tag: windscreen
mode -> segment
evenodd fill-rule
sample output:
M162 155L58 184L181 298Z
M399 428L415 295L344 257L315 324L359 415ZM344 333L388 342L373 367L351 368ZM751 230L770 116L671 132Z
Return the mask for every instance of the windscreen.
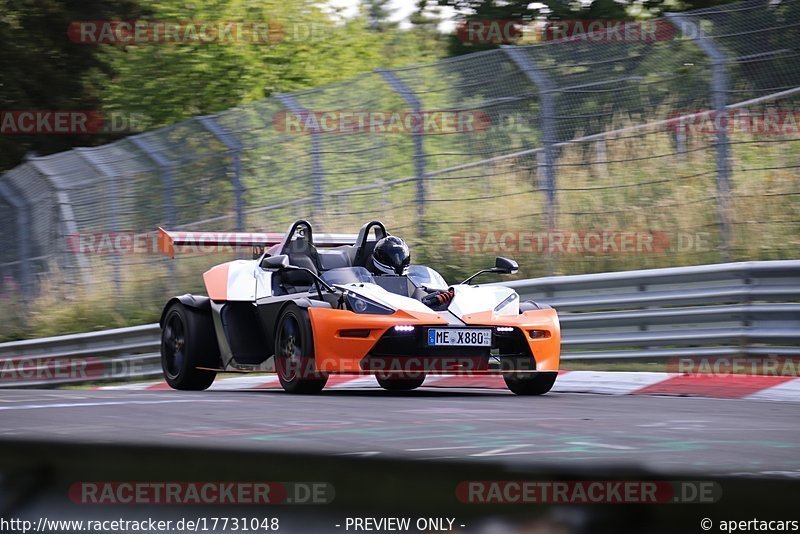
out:
M429 267L420 265L411 265L408 270L407 275L417 286L423 286L434 289L441 289L446 290L449 286L442 276L437 272Z
M370 272L365 267L342 267L329 270L322 273L321 278L330 285L356 283L373 283L374 281Z

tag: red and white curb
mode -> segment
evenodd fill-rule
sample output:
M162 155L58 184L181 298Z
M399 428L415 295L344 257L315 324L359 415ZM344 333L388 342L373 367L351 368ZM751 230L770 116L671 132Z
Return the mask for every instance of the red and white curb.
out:
M716 398L738 398L758 400L800 402L800 378L782 376L686 374L647 372L561 371L552 391L558 393L584 393L618 395L647 395L690 396ZM487 376L429 376L422 387L456 388L507 389L500 375ZM228 391L263 389L281 389L276 375L260 374L217 379L209 390ZM325 389L347 389L380 388L374 376L332 375ZM164 381L99 387L105 390L162 390L171 389Z

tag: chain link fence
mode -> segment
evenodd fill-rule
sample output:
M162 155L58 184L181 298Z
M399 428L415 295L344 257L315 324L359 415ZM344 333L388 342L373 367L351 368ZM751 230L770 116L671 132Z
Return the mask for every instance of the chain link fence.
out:
M112 302L122 315L150 320L169 292L202 291L200 275L208 266L242 254L203 251L169 260L156 254L154 229L283 231L294 219L307 218L323 232L354 232L365 220L378 219L411 244L415 262L431 262L452 281L492 262L498 253L518 259L523 277L686 265L743 260L796 258L800 247L800 48L800 1L746 2L680 14L649 22L655 30L650 39L619 39L606 31L528 46L509 46L420 66L372 72L340 84L270 98L210 116L196 118L109 144L30 159L0 178L0 299L30 303L23 316L69 301ZM13 308L5 323L21 313Z

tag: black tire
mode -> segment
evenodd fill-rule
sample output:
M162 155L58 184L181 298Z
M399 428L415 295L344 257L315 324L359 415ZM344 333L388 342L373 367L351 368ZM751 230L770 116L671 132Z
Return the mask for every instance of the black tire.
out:
M173 389L184 390L205 390L212 384L216 376L216 371L200 370L196 367L218 368L220 356L212 319L207 316L176 301L169 308L164 317L161 340L161 362L165 380Z
M555 383L557 377L557 373L553 372L541 373L507 373L503 375L506 384L509 390L518 395L541 395L550 391Z
M380 375L376 375L376 378L380 386L384 389L390 391L408 391L416 389L422 385L427 375L421 374L419 376L411 377L400 377L396 378Z
M316 372L315 365L312 327L306 310L300 308L294 304L289 304L284 309L279 318L275 334L275 368L282 386L286 392L301 394L311 394L320 392L324 387L328 378L327 374Z

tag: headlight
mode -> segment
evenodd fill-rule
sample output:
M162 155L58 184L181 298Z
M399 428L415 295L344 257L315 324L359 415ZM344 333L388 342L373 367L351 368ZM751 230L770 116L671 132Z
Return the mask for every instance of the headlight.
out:
M516 293L513 293L510 295L495 307L494 310L495 312L499 311L506 306L514 302L518 297Z
M353 293L347 293L347 300L349 307L353 312L361 314L381 314L388 315L394 313L394 310Z

